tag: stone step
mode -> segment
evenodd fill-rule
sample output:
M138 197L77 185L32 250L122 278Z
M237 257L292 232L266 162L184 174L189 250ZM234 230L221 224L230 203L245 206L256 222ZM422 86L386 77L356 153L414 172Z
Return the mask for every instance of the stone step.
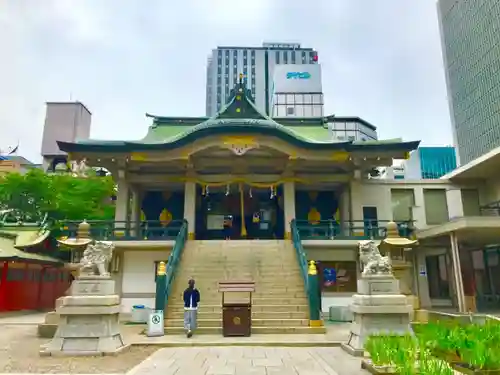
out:
M255 288L256 291L251 294L254 296L256 296L260 294L277 295L288 293L300 293L305 294L305 288L303 283L292 284L285 286L264 286L259 283L256 283ZM218 286L218 282L214 282L213 286L208 285L208 282L198 282L196 286L199 291L204 293L213 295L217 294L220 295ZM182 294L186 288L182 285L178 287L173 289L174 293Z
M266 297L252 299L252 306L258 306L263 305L267 306L272 305L307 305L309 300L305 297L292 297L270 298L264 298ZM222 303L222 299L214 299L210 300L202 300L199 306L206 304L211 306L218 305ZM174 306L183 305L183 299L172 299L167 306ZM236 300L237 299L231 299L230 302L243 301L248 301L244 298Z
M274 304L270 304L266 305L262 304L260 305L252 305L252 313L265 312L278 312L282 313L295 312L309 312L309 304L302 304L292 305L286 304L280 305ZM220 300L218 304L202 304L199 309L198 313L205 313L203 312L211 313L215 312L221 314L222 308ZM167 304L167 315L171 312L175 313L178 312L184 312L184 305L179 303L174 304Z
M309 327L309 319L252 319L252 326L255 327ZM197 321L198 327L202 328L207 327L222 327L222 319L198 319ZM168 319L168 317L165 321L165 327L184 327L184 319Z
M308 311L294 311L290 312L270 311L261 312L252 311L252 319L308 319ZM222 313L221 308L218 312L214 312L198 311L198 319L215 319L222 320ZM183 319L184 315L184 310L178 309L180 310L167 312L166 319Z
M270 298L273 296L276 298L284 298L282 297L291 298L305 298L305 294L304 290L299 292L270 293L266 292L258 292L252 293L252 300L266 298ZM214 293L204 292L200 289L201 299L203 301L215 301L222 300L222 293ZM179 301L183 301L183 294L174 292L169 298L170 302ZM241 294L241 298L239 293L237 298L243 299L248 299L247 294ZM227 299L229 300L232 298L228 295Z
M306 327L302 326L294 327L269 327L265 326L259 327L254 327L254 325L251 329L252 334L322 334L326 333L325 327ZM200 334L213 334L222 335L222 327L202 327L204 328L199 328L195 331L195 335ZM185 331L183 327L167 327L165 330L165 334L185 334Z

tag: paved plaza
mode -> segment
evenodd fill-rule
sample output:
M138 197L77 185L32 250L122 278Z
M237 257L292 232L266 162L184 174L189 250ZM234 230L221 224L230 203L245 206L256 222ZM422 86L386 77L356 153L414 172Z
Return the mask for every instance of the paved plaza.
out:
M339 348L296 348L244 347L214 347L200 348L194 347L192 348L164 348L157 351L150 357L129 372L128 375L179 375L183 374L196 375L344 375L367 374L360 367L360 359L351 357Z

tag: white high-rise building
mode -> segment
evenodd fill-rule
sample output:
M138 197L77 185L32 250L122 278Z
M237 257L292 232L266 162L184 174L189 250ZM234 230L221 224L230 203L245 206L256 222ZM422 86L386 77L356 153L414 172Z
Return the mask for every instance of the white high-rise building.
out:
M272 117L320 118L324 117L321 69L321 64L292 64L275 66L272 86L271 113Z
M273 93L273 79L275 66L283 64L299 65L318 64L318 53L311 48L303 48L297 43L264 43L262 47L221 46L213 50L208 59L207 66L206 111L207 116L213 116L225 105L232 89L237 82L240 72L244 75L247 86L251 90L257 107L263 112L272 116L272 110L271 106Z

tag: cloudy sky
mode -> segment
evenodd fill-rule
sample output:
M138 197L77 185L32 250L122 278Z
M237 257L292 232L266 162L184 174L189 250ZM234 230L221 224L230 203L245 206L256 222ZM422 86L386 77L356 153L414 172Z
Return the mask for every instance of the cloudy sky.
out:
M168 0L0 0L0 150L20 141L20 154L36 161L40 160L40 148L46 101L81 100L92 112L92 138L127 139L141 138L147 130L148 122L143 113L193 116L204 115L206 59L211 50L218 45L259 45L264 41L299 42L318 51L323 70L323 85L325 97L325 112L362 117L377 126L380 138L402 137L407 140L421 140L428 145L444 145L452 142L436 13L435 0L307 0L187 0L175 2Z

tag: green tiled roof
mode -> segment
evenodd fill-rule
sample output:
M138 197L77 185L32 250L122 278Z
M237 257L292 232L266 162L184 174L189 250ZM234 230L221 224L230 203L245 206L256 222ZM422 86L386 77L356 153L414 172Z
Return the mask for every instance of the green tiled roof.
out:
M58 142L60 149L67 152L125 152L163 150L173 149L187 145L200 137L229 134L249 134L275 136L299 147L322 150L342 150L349 151L365 149L371 151L378 149L385 151L410 152L418 147L420 141L412 142L401 142L401 140L354 142L339 142L331 139L326 123L326 119L304 119L304 124L301 120L293 119L288 126L279 123L258 110L253 101L250 91L246 89L244 84L241 80L233 90L229 102L221 111L211 118L203 117L192 118L147 116L153 118L153 123L144 139L136 141L104 141L90 140L73 143L65 142ZM284 119L279 120L287 123Z
M64 264L61 260L44 255L35 253L31 253L20 250L17 248L17 235L21 235L25 234L25 231L17 233L10 230L5 231L0 231L0 260L12 260L29 261L46 263L55 264Z

